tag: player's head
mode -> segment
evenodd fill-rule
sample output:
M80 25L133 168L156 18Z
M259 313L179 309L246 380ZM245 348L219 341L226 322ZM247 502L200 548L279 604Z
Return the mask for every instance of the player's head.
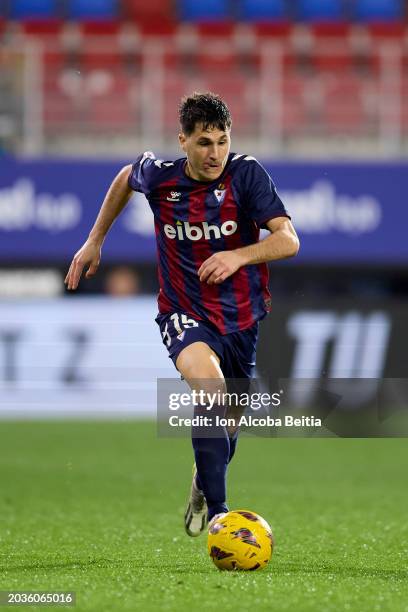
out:
M187 170L191 177L198 180L207 181L216 180L221 174L227 161L231 143L230 136L232 121L228 107L220 97L212 93L195 93L191 96L185 97L182 101L179 111L181 130L179 137L180 146L187 155Z

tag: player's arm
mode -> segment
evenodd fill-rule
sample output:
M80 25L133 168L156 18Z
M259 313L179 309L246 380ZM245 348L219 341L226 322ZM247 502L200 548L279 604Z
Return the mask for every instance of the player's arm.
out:
M289 258L297 255L300 245L298 237L291 221L285 217L277 217L266 222L266 226L271 234L257 243L237 249L235 253L242 257L244 261L243 265L257 264L274 260Z
M292 223L287 217L277 217L270 220L265 224L271 233L264 239L257 243L233 250L219 252L213 255L203 263L198 272L201 281L210 284L218 284L222 282L237 271L242 266L255 264L292 257L298 253L299 247L299 240Z
M113 181L106 195L94 225L87 240L75 255L72 261L65 280L68 290L76 290L84 268L84 267L89 266L85 276L88 278L96 273L98 268L101 256L101 249L105 238L110 228L125 206L132 194L132 190L128 183L128 178L132 169L132 165L126 165L118 174Z

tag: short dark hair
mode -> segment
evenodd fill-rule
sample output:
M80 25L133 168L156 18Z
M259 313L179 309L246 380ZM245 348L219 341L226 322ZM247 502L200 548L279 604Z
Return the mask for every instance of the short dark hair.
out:
M215 127L220 130L225 131L231 127L232 121L230 112L226 104L219 95L210 92L202 93L193 92L193 95L184 97L181 102L179 109L179 116L182 132L187 135L191 135L194 131L197 123L202 123L205 130L211 127Z

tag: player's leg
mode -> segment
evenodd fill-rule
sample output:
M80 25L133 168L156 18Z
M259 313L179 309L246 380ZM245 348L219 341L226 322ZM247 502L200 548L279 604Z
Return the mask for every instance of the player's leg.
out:
M225 427L213 425L210 429L205 431L200 427L192 427L192 440L197 470L196 484L204 493L208 507L208 517L209 521L216 514L227 511L226 500L226 471L230 454L230 444L228 435ZM199 391L203 390L207 394L215 395L222 395L226 390L224 377L219 363L219 359L215 352L205 342L196 342L181 350L176 363L177 368L193 390ZM200 414L200 407L198 407L195 414ZM205 408L201 408L201 413L205 413ZM223 409L219 405L218 409Z
M245 330L224 336L223 372L227 380L228 392L238 396L238 398L249 393L252 378L255 366L256 350L258 331L258 324L256 324ZM236 450L239 432L239 422L241 417L245 411L246 402L240 402L239 400L237 404L229 403L226 408L226 416L228 420L228 424L227 431L230 445L229 462L231 462Z
M245 412L246 408L246 402L240 401L241 395L248 393L250 386L250 378L232 378L228 380L228 390L231 394L235 394L239 397L237 403L230 402L226 408L226 417L228 422L227 433L229 438L230 448L229 459L228 463L230 463L235 454L239 433L239 423L241 418ZM239 376L243 377L243 373L241 371Z

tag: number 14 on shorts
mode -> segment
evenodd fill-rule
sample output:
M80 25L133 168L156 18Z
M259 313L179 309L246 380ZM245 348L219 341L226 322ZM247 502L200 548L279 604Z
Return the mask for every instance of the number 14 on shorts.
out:
M167 346L170 346L172 339L169 328L169 323L173 325L174 328L178 335L182 334L184 330L190 328L194 327L198 327L198 322L191 318L190 318L185 314L173 313L170 317L170 321L166 322L165 328L162 333L163 339Z

